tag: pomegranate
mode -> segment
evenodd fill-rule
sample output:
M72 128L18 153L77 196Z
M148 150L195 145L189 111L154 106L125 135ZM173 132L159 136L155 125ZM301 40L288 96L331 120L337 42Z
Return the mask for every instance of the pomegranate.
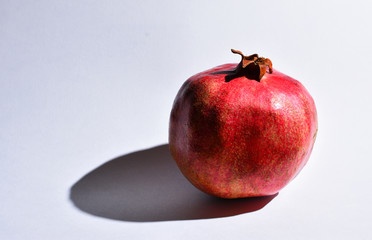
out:
M225 64L197 74L188 79L182 86L175 99L170 116L169 137L170 152L184 176L195 186L206 193L223 198L237 198L263 196L275 194L290 182L301 170L309 159L317 133L317 114L313 99L301 83L294 79L272 68L272 63L269 59L260 57L256 54L245 56L240 52L232 49L233 53L241 55L242 59L239 64Z

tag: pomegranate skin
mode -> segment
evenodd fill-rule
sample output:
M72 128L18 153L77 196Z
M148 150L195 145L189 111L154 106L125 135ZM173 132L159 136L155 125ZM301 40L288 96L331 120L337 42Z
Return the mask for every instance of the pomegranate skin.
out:
M309 159L317 133L317 114L313 99L300 82L273 69L271 74L266 73L259 82L242 76L227 82L225 78L228 72L236 68L238 64L225 64L192 76L183 84L176 97L171 112L169 130L169 145L171 154L184 176L195 186L204 192L222 198L237 198L263 196L275 194L290 182L301 170Z

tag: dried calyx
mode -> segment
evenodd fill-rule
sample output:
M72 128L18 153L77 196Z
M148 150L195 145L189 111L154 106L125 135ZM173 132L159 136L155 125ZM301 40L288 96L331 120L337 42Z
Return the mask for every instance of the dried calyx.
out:
M270 59L266 58L260 57L259 58L257 54L248 55L250 56L246 56L240 51L236 51L238 50L230 49L233 53L241 55L242 59L240 63L238 65L231 73L226 76L226 82L228 82L236 78L244 76L249 79L251 79L255 80L259 82L268 70L269 74L273 72L272 67L272 63Z

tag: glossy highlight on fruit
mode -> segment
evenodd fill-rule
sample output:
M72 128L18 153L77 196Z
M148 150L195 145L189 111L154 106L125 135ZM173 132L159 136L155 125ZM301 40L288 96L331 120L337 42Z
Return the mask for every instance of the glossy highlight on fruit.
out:
M245 56L239 51L231 51L242 56L242 61L238 64L225 64L197 74L188 79L182 86L175 98L170 117L169 136L170 152L184 176L195 186L206 193L223 198L236 198L262 196L275 194L290 182L300 171L309 159L317 133L317 114L313 99L300 82L272 68L272 64L269 59L260 57L256 54Z

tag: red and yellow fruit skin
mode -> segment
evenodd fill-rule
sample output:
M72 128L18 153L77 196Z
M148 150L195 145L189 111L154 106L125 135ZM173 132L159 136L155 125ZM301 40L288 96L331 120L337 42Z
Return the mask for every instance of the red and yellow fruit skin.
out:
M195 186L206 193L223 198L239 198L271 195L276 193L286 185L297 175L307 162L313 147L317 131L317 114L313 99L301 83L275 70L270 74L265 74L260 82L243 77L235 78L229 82L225 82L226 71L235 69L238 64L226 64L195 75L187 80L180 89L174 102L170 118L169 137L170 152L185 177Z

